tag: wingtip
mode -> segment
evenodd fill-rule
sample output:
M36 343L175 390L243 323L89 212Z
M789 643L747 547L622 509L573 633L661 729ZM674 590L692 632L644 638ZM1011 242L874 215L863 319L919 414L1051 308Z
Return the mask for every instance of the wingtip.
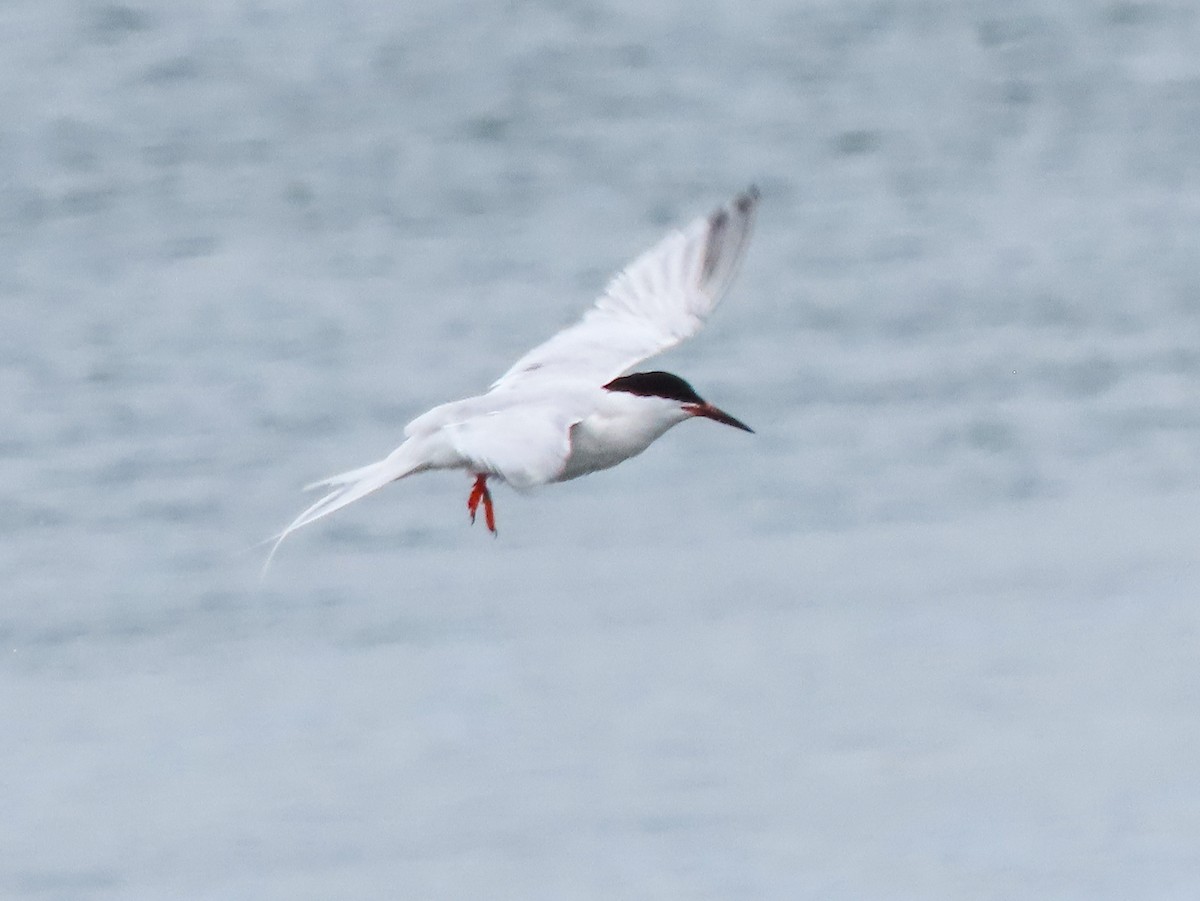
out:
M759 189L755 184L751 184L748 188L738 195L734 202L735 207L739 213L745 214L751 211L753 207L757 204L761 196Z

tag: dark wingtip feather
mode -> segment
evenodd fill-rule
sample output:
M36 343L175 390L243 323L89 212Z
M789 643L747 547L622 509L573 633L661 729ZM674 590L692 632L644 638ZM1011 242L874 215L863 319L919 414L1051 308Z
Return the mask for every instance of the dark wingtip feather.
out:
M735 207L740 214L747 214L760 198L760 192L756 185L751 185L741 194L735 199Z
M758 188L752 185L735 197L732 203L722 207L711 214L709 218L709 231L701 271L702 280L707 281L714 278L723 254L732 258L732 265L735 266L748 234L748 221L752 215L760 197ZM738 246L732 249L724 246L725 234L730 228L734 213L739 218L742 231Z
M720 248L722 237L729 224L729 213L726 208L722 208L710 216L709 223L709 235L705 250L704 260L701 273L701 277L706 280L712 277L719 259L718 252Z

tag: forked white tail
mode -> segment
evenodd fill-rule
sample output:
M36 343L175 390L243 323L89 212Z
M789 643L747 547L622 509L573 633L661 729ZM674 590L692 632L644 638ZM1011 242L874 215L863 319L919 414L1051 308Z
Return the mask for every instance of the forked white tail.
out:
M304 486L306 491L326 487L334 488L301 513L280 533L274 537L271 549L263 566L262 575L266 574L276 552L284 539L297 530L321 519L393 482L427 468L416 459L410 442L406 442L382 460Z

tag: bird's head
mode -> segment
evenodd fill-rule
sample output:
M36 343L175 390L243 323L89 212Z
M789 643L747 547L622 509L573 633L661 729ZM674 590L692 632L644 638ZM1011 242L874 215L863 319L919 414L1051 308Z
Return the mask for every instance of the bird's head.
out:
M675 410L679 416L678 421L693 417L704 417L752 433L752 429L737 419L701 398L687 381L673 374L660 371L634 373L620 377L603 386L607 390L613 392L626 392L631 395L662 401L665 414Z

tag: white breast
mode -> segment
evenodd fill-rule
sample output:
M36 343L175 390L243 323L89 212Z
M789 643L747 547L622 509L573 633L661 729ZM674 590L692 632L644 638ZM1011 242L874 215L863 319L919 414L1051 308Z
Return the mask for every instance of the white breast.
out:
M564 481L614 466L640 453L672 427L690 417L675 402L653 397L640 397L624 392L604 392L604 397L596 409L573 427L570 434L571 450L563 471L555 481Z

